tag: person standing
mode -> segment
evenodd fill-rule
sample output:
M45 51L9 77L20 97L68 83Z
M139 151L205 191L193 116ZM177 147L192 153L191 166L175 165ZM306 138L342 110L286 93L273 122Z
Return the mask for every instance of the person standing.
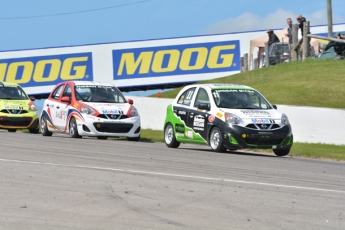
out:
M325 48L323 49L326 51L332 47L334 47L334 50L337 55L335 58L336 59L344 59L345 53L345 43L332 41L329 41L329 42ZM339 32L335 34L334 37L340 39L345 39L345 36L341 35L341 33Z
M287 18L287 23L288 25L287 32L289 32L284 35L289 38L289 44L292 44L292 20L291 18Z
M301 31L301 34L303 38L303 32L304 22L306 22L306 18L304 17L300 14L299 13L296 17L296 19L298 23L298 27Z
M268 44L269 46L274 43L279 42L280 42L279 38L278 38L272 29L268 29L267 31L269 39L268 40Z

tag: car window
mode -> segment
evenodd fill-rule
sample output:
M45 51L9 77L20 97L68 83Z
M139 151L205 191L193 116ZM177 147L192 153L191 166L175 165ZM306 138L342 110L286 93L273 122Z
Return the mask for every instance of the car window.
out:
M119 89L113 86L103 85L79 85L75 86L75 96L78 101L97 102L101 102L120 103L125 103L126 101Z
M199 104L203 103L210 104L209 96L208 95L206 90L202 88L200 88L197 94L196 99L194 104L194 108L195 106L196 108L200 105Z
M64 84L61 85L57 88L55 89L51 97L57 100L59 100L60 95L62 90L64 86Z
M271 108L268 102L257 92L253 90L228 89L221 89L217 90L213 90L212 93L215 102L217 106L217 107L221 108L242 109L271 109Z
M26 95L21 87L17 86L3 86L5 87L0 87L0 99L4 99L19 100L24 100L28 99L27 95Z
M70 85L66 85L66 87L65 88L62 96L66 96L71 97L72 94Z
M180 97L181 98L179 98L177 103L180 104L189 106L191 104L191 100L192 100L196 87L189 89L184 92Z

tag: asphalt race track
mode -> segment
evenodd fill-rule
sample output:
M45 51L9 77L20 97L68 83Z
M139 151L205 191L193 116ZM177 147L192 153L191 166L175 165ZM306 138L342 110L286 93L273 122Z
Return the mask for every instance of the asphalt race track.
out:
M277 157L273 155L248 152L213 153L207 146L189 145L185 144L176 149L168 149L164 143L130 142L123 140L99 140L92 138L73 139L65 135L54 135L50 137L43 137L39 134L18 133L9 133L4 129L0 134L0 229L40 229L44 230L65 229L193 229L197 230L208 229L345 229L345 164L340 162L315 160L288 157Z

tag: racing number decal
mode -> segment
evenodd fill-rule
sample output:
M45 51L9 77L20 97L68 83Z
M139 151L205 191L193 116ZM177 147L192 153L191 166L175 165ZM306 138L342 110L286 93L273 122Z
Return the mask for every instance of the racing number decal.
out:
M186 99L191 100L192 94L193 96L194 91L189 91L186 97Z

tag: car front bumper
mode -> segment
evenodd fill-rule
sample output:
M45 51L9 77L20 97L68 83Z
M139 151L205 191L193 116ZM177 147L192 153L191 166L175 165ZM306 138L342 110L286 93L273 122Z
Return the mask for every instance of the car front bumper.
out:
M84 115L84 121L78 120L77 119L78 134L84 136L107 136L112 137L110 136L118 137L122 136L127 137L138 137L140 134L140 117L135 117L122 119L118 120L106 119L95 117L87 116L86 118Z
M38 128L38 112L33 111L35 112L30 112L23 114L16 114L0 113L0 128L3 129L23 129L34 128Z
M272 149L287 148L291 148L293 141L293 136L292 131L290 125L286 125L280 128L272 130L258 130L250 129L243 127L234 125L232 126L225 126L221 127L221 131L223 135L223 143L226 148L231 149L244 149L242 148L251 149Z

